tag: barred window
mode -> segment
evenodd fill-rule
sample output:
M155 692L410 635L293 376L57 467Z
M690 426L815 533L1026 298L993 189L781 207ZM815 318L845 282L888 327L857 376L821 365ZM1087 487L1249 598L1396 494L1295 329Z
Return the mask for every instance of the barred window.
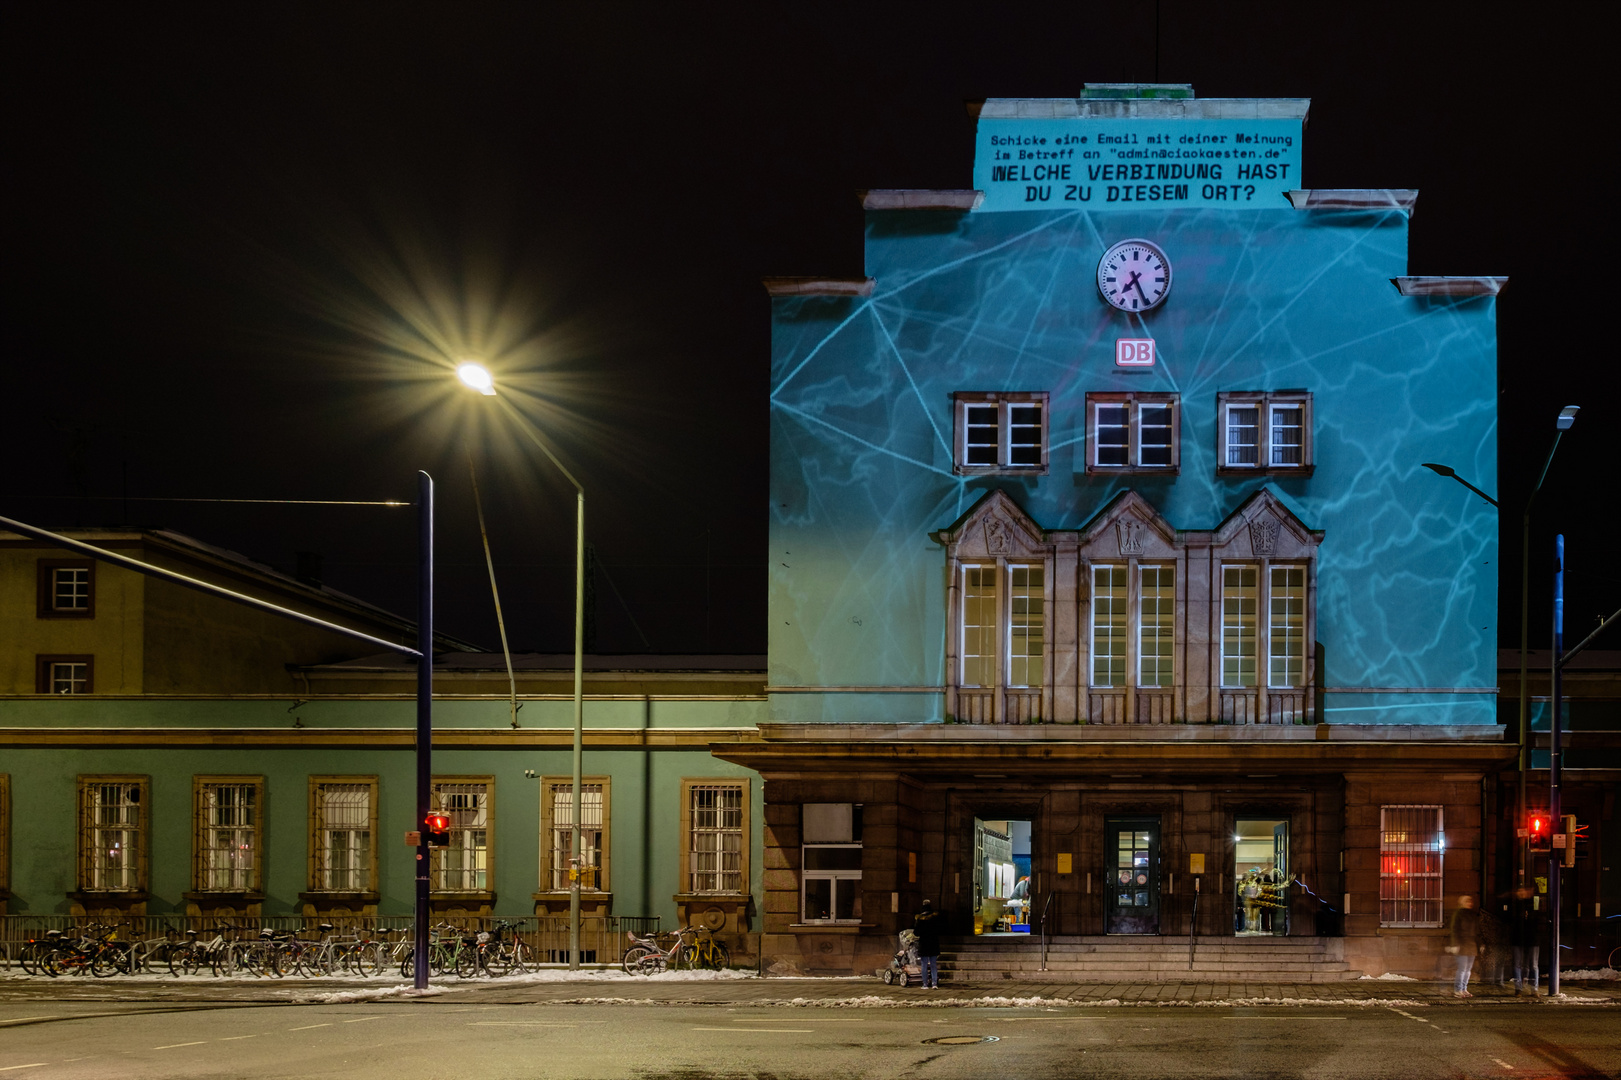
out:
M10 883L9 873L10 861L10 840L12 820L10 802L10 777L6 774L0 774L0 890L9 889Z
M316 781L312 791L312 891L324 892L374 891L375 846L374 841L375 779L341 781Z
M490 858L490 803L493 780L477 781L435 781L432 790L432 809L450 818L449 845L431 849L431 889L443 892L475 892L488 890L491 875Z
M743 782L692 783L687 784L688 842L687 892L694 893L735 894L745 891L744 871L746 786Z
M1442 927L1444 835L1442 806L1394 805L1381 807L1380 888L1380 925L1386 927Z
M571 780L549 780L545 782L545 805L546 864L542 869L544 887L554 891L567 891L571 887L569 872L573 855L573 789ZM581 865L580 888L584 891L606 891L607 805L607 778L592 778L581 785Z
M95 562L84 560L40 559L38 563L37 602L37 613L40 618L93 618L95 594Z
M148 783L145 777L80 777L79 888L88 891L134 892L146 888L146 798Z
M261 811L262 778L225 777L221 778L197 778L195 792L196 827L194 889L205 892L244 892L258 890L260 881Z

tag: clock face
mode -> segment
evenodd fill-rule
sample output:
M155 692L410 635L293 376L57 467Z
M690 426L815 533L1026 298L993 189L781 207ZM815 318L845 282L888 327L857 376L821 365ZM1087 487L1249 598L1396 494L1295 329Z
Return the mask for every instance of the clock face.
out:
M1097 284L1101 295L1109 304L1124 311L1141 312L1157 307L1167 296L1171 283L1171 267L1163 251L1150 241L1142 239L1129 239L1117 243L1107 249L1097 266Z

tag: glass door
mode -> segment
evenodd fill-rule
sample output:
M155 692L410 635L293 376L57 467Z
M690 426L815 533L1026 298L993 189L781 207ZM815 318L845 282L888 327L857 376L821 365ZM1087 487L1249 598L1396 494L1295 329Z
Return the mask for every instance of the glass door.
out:
M1235 821L1234 842L1234 872L1235 932L1239 935L1285 935L1288 931L1289 888L1291 878L1289 867L1289 822L1285 819L1241 819Z
M1106 820L1106 854L1112 863L1107 872L1105 928L1108 934L1159 934L1159 858L1160 824L1158 818L1111 818Z

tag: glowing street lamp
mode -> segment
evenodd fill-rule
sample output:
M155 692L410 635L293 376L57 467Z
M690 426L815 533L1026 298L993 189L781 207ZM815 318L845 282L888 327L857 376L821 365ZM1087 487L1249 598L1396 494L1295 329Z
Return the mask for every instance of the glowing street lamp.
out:
M575 629L573 700L572 803L572 853L569 877L570 905L569 934L570 969L578 970L580 962L580 883L584 871L582 837L583 692L584 592L585 540L585 496L583 487L558 459L531 422L504 398L497 394L492 374L480 364L468 360L456 368L457 377L467 387L495 400L513 421L575 488L577 494Z

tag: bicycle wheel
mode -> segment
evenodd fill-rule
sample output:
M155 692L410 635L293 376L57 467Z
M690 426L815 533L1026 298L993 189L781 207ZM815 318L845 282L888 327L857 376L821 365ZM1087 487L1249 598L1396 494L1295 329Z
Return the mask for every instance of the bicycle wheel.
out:
M128 952L109 943L104 943L91 955L90 966L92 975L99 978L112 976L128 969Z
M514 954L516 942L504 942L487 948L484 962L485 970L491 977L502 977L510 973L515 963Z
M387 964L388 956L385 946L378 941L359 944L347 953L351 972L359 976L369 978L382 974Z
M483 950L474 945L467 945L457 951L455 959L455 974L461 978L472 978L480 974Z
M322 977L331 974L334 969L334 960L332 950L325 946L314 946L297 950L294 967L297 973L305 977Z
M400 966L400 976L405 979L413 979L415 974L415 952L414 947L403 950Z
M188 944L170 948L167 961L170 972L176 977L197 974L203 964L198 946Z
M43 960L46 952L36 941L30 941L23 944L19 950L18 961L24 972L31 976L43 973Z
M521 940L517 940L513 944L512 954L514 970L521 974L525 973L536 966L536 960L532 949L527 943Z
M705 966L711 966L713 970L725 970L730 968L731 960L728 948L721 942L715 939L712 943L712 949L707 958L711 963Z
M207 951L206 958L214 977L237 977L244 968L244 950L238 945L222 942Z

